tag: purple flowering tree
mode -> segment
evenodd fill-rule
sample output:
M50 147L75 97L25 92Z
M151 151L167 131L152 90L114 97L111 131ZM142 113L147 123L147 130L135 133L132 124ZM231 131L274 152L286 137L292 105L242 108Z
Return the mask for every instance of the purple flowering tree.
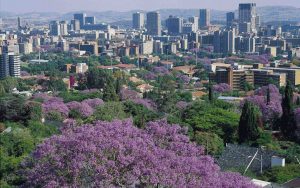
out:
M32 98L33 99L37 99L42 101L45 102L54 97L50 96L46 93L37 93L33 95Z
M120 92L120 96L121 100L127 100L131 99L131 100L140 98L139 93L136 91L126 88L122 88Z
M104 103L104 101L103 100L98 98L93 98L95 99L87 99L81 102L85 103L89 104L88 105L94 109L98 107L99 106L103 105Z
M279 118L282 114L281 99L281 95L278 89L275 85L269 84L271 85L261 87L254 92L254 95L250 96L245 99L253 103L258 106L262 114L264 122L267 123L273 124L275 120ZM268 104L267 97L267 93L269 89L270 97L270 101ZM243 101L242 104L244 103Z
M32 154L32 160L28 160L25 164L25 174L27 178L27 187L221 187L225 188L238 187L248 188L255 187L250 180L235 173L231 173L221 172L219 167L215 163L212 157L204 155L204 149L191 142L186 134L186 130L177 125L170 125L165 121L151 122L147 124L146 129L137 129L130 120L125 121L101 122L96 122L92 125L85 125L63 132L62 135L52 137L44 141Z
M82 103L75 101L71 101L73 102L70 102L66 104L69 109L72 110L78 111L83 117L87 117L91 116L94 112L94 109L86 102L80 102Z
M219 83L221 84L217 84L213 86L213 90L218 93L226 93L231 91L232 90L230 86L231 85L229 85L225 83Z
M137 98L138 99L129 100L132 101L134 103L143 105L145 107L150 110L155 110L157 106L156 105L153 101L149 99L145 99Z
M44 113L46 117L53 113L59 113L63 118L67 118L69 113L69 109L65 103L64 104L63 99L57 97L53 97L51 98L42 104L43 113Z
M170 71L166 68L162 66L156 66L158 67L154 67L152 71L156 74L161 75L166 75L170 74Z
M157 75L152 72L148 72L150 73L146 73L144 76L144 79L149 80L155 80L157 77Z
M186 109L189 104L188 102L184 101L179 101L176 103L176 107L181 110L182 110Z
M177 80L178 79L185 84L189 84L191 80L191 78L186 75L182 74L178 74L177 76Z

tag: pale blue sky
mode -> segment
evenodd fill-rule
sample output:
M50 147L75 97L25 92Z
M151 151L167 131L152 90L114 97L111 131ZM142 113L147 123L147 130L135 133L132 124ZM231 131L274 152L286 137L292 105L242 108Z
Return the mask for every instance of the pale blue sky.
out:
M286 5L289 6L300 7L300 0L235 0L0 0L0 11L19 12L63 12L84 10L97 11L113 10L122 11L137 9L148 10L154 10L164 8L208 8L220 10L228 10L237 9L239 2L256 2L258 6Z

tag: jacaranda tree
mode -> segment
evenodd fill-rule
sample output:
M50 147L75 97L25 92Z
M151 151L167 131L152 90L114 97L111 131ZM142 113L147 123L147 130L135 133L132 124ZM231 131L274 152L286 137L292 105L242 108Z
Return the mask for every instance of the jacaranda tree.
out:
M144 129L135 128L131 120L121 121L117 120L112 122L96 122L91 125L86 125L65 129L60 136L54 136L49 139L45 140L43 144L39 145L32 155L32 159L27 159L25 174L27 178L27 182L26 186L31 187L207 187L221 187L225 188L234 187L255 187L248 179L236 173L231 173L221 172L219 167L215 164L213 158L204 154L203 148L189 141L189 138L185 135L187 130L177 125L170 125L165 121L149 122Z

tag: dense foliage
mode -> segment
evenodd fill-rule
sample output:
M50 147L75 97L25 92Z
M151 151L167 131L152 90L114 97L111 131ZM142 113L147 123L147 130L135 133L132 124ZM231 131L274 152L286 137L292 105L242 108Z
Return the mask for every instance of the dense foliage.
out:
M114 121L111 123L97 121L94 125L84 125L80 127L64 131L61 136L54 136L37 147L33 154L33 160L29 159L26 164L28 169L26 172L28 180L27 186L49 186L102 187L154 186L189 187L255 187L249 180L235 173L226 173L220 172L219 168L211 157L203 155L203 148L189 142L188 137L184 135L184 130L176 125L169 125L164 121L152 122L148 123L145 130L139 129L133 126L131 121Z

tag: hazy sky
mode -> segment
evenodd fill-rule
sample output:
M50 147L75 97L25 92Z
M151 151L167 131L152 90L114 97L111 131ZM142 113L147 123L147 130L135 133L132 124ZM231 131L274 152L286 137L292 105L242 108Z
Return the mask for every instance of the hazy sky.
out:
M84 10L99 11L112 10L123 11L136 9L149 10L154 10L164 8L208 8L220 10L229 10L236 9L240 2L256 2L258 6L286 5L289 6L300 7L300 0L235 0L0 0L0 11L19 12L45 12L43 11L52 12L63 12Z

